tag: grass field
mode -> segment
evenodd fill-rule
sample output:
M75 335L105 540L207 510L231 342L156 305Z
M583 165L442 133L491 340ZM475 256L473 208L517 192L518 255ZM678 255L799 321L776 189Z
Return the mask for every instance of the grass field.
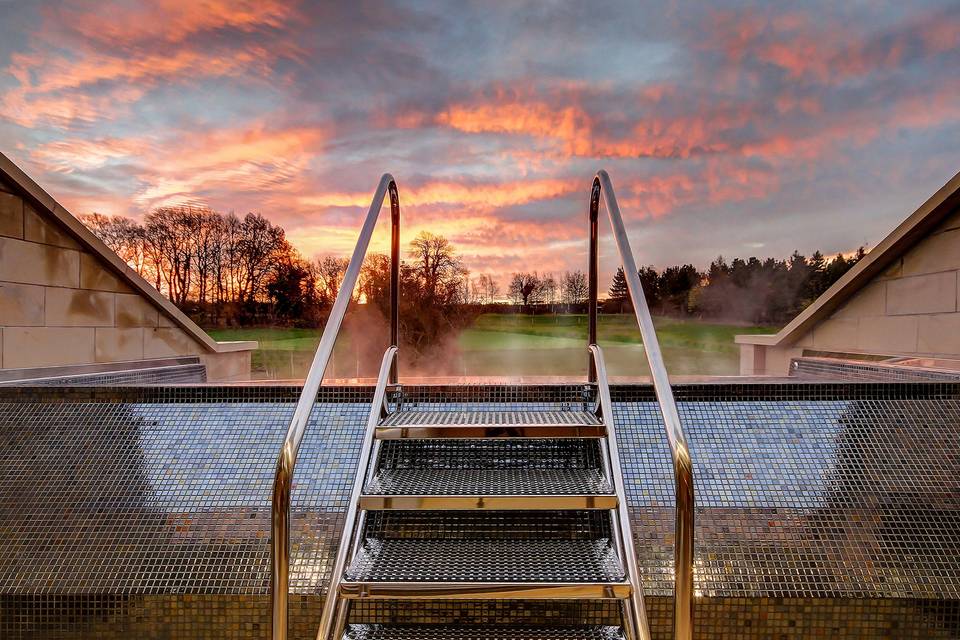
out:
M484 314L458 336L455 346L438 358L436 375L502 376L581 375L586 371L586 351L587 318L583 315L543 315L539 316ZM774 327L751 327L664 318L655 318L657 333L668 369L673 375L735 375L738 370L738 351L734 341L735 334L774 332ZM254 375L260 378L303 378L319 339L320 330L264 328L260 329L210 330L217 340L258 340L261 348L254 355ZM598 341L603 346L610 374L614 376L642 376L648 373L638 328L632 315L606 315L599 318ZM332 374L337 377L369 376L380 358L360 358L361 351L350 331L346 329L339 339L334 355Z

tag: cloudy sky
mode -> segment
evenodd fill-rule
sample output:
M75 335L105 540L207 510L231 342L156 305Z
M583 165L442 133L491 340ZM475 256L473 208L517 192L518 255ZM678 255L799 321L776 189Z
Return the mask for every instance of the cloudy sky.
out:
M960 169L960 5L954 2L661 3L601 2L298 3L288 0L0 1L0 148L77 215L93 211L139 217L153 207L190 200L222 211L258 211L285 227L291 240L307 255L349 252L379 174L390 170L400 183L406 238L425 228L453 239L474 273L506 274L513 270L561 271L585 264L585 206L592 174L604 166L614 181L639 262L661 266L688 261L703 267L716 255L787 255L793 250L839 252L874 243Z

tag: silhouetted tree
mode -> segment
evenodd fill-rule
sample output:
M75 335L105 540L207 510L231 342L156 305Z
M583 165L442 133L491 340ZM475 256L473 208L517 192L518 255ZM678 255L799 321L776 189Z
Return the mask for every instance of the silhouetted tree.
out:
M312 267L315 273L315 279L318 296L321 303L327 305L332 305L339 291L344 275L350 261L346 258L331 256L314 259Z
M613 279L608 291L608 299L615 312L621 313L625 311L626 304L629 299L629 292L623 267L619 267Z
M494 302L499 294L499 286L490 274L482 274L472 282L472 289L470 300L473 304L489 304Z
M466 301L466 289L465 284L468 274L454 248L446 238L422 230L411 243L409 253L412 272L421 289L420 297L425 304L435 304L444 305Z
M647 266L639 268L638 274L644 294L646 300L649 308L653 309L657 308L661 301L659 276L655 269L651 266Z
M573 272L566 272L563 277L562 282L562 301L568 305L578 305L586 302L589 292L587 279L585 275L582 271L577 270Z
M527 306L534 303L541 302L544 290L544 282L537 272L521 272L513 274L511 280L508 290L511 297L516 304L522 302L523 306Z
M691 265L669 267L659 274L651 267L642 268L639 273L648 303L655 312L681 315L696 313L702 316L755 323L782 323L791 319L825 291L865 255L865 250L861 247L850 259L841 254L829 261L818 251L809 259L795 251L788 260L749 258L735 258L729 264L722 255L712 262L706 272L701 274ZM611 285L611 301L616 292L626 288L619 272Z

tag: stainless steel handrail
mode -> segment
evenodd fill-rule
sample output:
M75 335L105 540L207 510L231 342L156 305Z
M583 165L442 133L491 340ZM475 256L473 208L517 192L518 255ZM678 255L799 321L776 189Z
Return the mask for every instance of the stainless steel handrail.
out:
M607 445L611 478L618 498L617 515L619 530L619 544L621 553L626 562L628 575L632 586L631 597L633 609L638 617L635 620L631 614L628 624L632 626L630 637L640 640L647 640L651 638L642 590L640 575L634 548L634 543L627 505L623 475L616 436L615 422L613 418L612 405L605 363L601 349L597 344L593 343L588 346L597 381L601 414L607 433Z
M601 195L605 203L624 272L651 373L655 392L664 423L674 465L676 500L675 551L674 638L678 640L691 640L693 635L693 603L694 513L695 509L692 460L679 417L670 382L664 363L652 318L645 298L636 265L610 178L606 171L600 170L596 175L592 186L590 202L589 310L588 345L595 345L597 329L598 220ZM590 382L597 382L596 357L590 357Z
M334 620L334 608L337 601L337 591L349 553L352 547L353 533L357 518L358 505L367 476L376 428L385 411L385 394L388 381L393 375L395 359L398 350L397 346L390 346L384 354L361 448L357 466L357 470L338 549L331 575L328 590L325 598L317 636L317 640L328 640ZM337 616L338 620L345 620L346 612Z
M334 347L341 324L357 283L362 264L385 197L389 193L391 205L392 238L391 247L391 346L396 346L398 334L398 296L400 204L396 182L390 174L384 174L381 178L367 214L356 245L309 370L277 460L271 502L271 568L272 640L287 640L290 543L290 510L292 481L299 448L304 436L315 401ZM391 382L396 382L396 368L391 367Z

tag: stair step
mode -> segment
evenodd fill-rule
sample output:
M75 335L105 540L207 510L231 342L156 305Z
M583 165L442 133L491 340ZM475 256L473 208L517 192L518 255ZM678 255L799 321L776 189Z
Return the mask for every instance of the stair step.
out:
M341 595L348 598L370 597L393 598L626 598L632 593L621 563L610 540L609 519L603 512L591 511L429 512L370 511L367 518L363 538L341 585Z
M620 582L624 575L619 560L608 539L584 541L580 540L389 540L365 539L361 544L354 562L347 572L348 581L355 582L532 582L555 583Z
M402 410L393 413L383 419L377 429L377 437L382 440L409 438L602 438L605 434L605 427L592 412L578 410L512 411L406 411Z
M611 509L617 507L617 498L600 468L602 452L596 439L512 439L468 440L402 440L386 441L380 445L375 472L365 488L359 504L362 509L420 509L437 510L482 509L498 510L507 509Z
M353 624L347 627L342 640L447 640L454 638L461 640L623 640L625 636L621 628L612 626L542 627L501 627L462 625L451 626L435 624L431 625L382 625Z
M521 493L517 494L460 494L456 495L410 494L391 495L375 494L362 495L359 502L360 509L368 510L488 510L493 511L516 510L554 510L585 509L608 510L618 507L618 501L615 494L540 494Z

